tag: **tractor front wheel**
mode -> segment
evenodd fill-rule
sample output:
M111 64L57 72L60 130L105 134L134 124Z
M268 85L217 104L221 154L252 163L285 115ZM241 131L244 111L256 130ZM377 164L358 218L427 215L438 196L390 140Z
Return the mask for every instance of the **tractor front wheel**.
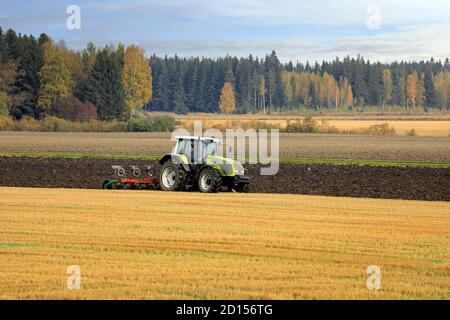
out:
M241 184L236 187L237 188L231 189L234 191L238 193L249 193L250 189L249 185L247 184Z
M216 169L212 168L204 168L200 173L198 177L198 186L200 191L206 193L214 193L220 191L220 190L222 186L222 178L220 174Z

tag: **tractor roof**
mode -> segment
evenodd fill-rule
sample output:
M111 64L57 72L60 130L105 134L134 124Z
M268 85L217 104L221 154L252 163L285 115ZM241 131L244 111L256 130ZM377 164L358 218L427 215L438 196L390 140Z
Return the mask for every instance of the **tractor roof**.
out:
M219 140L214 138L198 136L177 136L173 138L176 140L196 140L207 141L211 141L219 143L221 141Z

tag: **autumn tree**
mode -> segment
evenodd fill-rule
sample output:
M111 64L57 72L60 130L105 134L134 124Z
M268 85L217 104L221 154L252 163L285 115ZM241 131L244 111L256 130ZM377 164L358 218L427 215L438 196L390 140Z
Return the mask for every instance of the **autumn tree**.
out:
M0 92L0 116L5 116L9 115L8 102L8 96L5 92L1 91Z
M59 99L54 108L54 113L57 117L73 121L78 121L80 122L92 120L97 118L97 114L96 109L94 105L90 103L84 103L72 95L71 97Z
M353 104L353 94L351 85L348 80L347 78L341 78L340 81L340 85L339 83L341 95L340 96L340 105L346 107L352 106Z
M124 56L124 64L122 72L122 81L124 89L125 101L128 111L132 116L140 109L152 99L152 81L151 68L146 58L142 49L136 46L132 45L126 49Z
M66 44L63 42L58 43L58 47L60 51L65 65L70 73L73 86L72 94L78 97L82 97L83 92L84 88L84 82L87 77L83 68L83 61L82 54L79 52L73 51L67 48Z
M295 94L300 103L302 104L306 107L310 107L311 102L311 98L310 91L311 85L309 73L305 72L300 72L295 75Z
M59 47L49 40L43 46L43 52L44 64L39 73L40 83L38 102L39 107L43 109L45 113L50 113L58 99L70 96L72 92L73 82L70 72L65 63L63 56Z
M446 71L442 72L441 72L435 76L433 80L434 84L434 87L436 91L436 101L437 105L440 109L444 109L449 107L450 105L450 73Z
M413 106L414 107L416 106L417 92L417 87L418 79L417 72L413 72L407 76L406 86L407 98L407 102L408 104Z
M422 76L418 76L417 80L416 89L416 104L421 107L424 106L425 98L425 93L424 80Z
M292 82L293 78L293 74L294 73L286 71L282 73L282 82L283 88L284 102L288 107L291 106L293 99L294 94L293 93Z
M231 83L227 82L223 86L220 97L220 102L219 106L222 113L226 113L227 114L232 113L235 109L236 106L235 99L234 91Z
M391 69L385 68L382 73L383 93L382 101L382 105L383 109L386 103L387 104L391 101L392 97L393 85Z
M351 83L349 83L344 92L345 96L345 106L352 106L353 104L353 93L352 88L350 84Z

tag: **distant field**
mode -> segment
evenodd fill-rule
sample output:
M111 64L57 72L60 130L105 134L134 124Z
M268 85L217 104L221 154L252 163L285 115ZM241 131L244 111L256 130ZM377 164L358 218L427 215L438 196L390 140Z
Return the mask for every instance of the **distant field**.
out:
M254 194L247 195L229 194L207 195L195 193L166 193L162 192L0 188L0 298L38 299L105 298L170 299L448 299L450 295L450 253L448 249L450 237L450 203L388 200L376 200L306 196ZM382 290L372 292L366 288L366 270L369 265L379 265L382 273ZM68 265L79 265L81 269L81 290L67 290Z
M342 131L347 131L361 129L366 129L372 126L387 123L396 130L397 135L404 135L414 129L417 135L422 136L450 136L450 121L432 120L391 120L387 119L375 120L343 119L338 119L323 117L315 117L316 120L326 120L329 125L333 126ZM257 119L243 118L239 120L231 120L211 118L202 118L203 124L206 128L217 126L226 126L233 127L233 121L238 121L241 123L249 122ZM287 119L283 118L271 118L261 119L257 120L282 128L286 127L289 120L296 120L300 118ZM193 120L181 118L177 120L185 127L191 127Z
M317 119L336 120L378 120L382 121L391 120L427 121L450 121L450 112L410 113L397 113L399 112L383 113L379 112L375 113L366 112L362 113L314 113L307 113ZM191 113L184 115L179 115L174 113L150 112L150 114L157 115L168 115L181 120L199 119L220 120L280 120L290 120L304 117L306 113L293 112L289 113L277 113L265 114L261 113L253 114L233 114L229 115L223 114L199 113Z
M415 113L394 113L364 113L360 114L356 113L348 113L312 114L314 119L319 120L325 120L340 130L345 130L364 129L376 124L389 123L389 125L396 129L398 134L403 135L410 130L415 129L417 135L424 136L450 136L450 112ZM215 126L238 121L243 123L256 120L266 122L284 128L289 120L295 120L304 118L304 114L298 113L249 114L241 115L207 114L200 113L184 115L168 114L174 117L184 126L190 126L193 120L202 120L205 126ZM163 113L153 113L157 115Z
M310 134L280 134L280 156L284 162L301 162L331 160L357 160L430 162L450 162L450 137L368 136L348 135ZM146 133L57 133L25 132L0 132L0 156L5 155L64 156L77 157L84 156L93 157L156 158L172 149L173 143L170 139L170 134Z

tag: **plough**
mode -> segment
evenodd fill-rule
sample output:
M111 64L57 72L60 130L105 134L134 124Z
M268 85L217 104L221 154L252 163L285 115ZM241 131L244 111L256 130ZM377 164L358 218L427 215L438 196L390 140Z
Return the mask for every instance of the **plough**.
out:
M103 189L139 189L154 190L158 189L159 181L159 176L157 176L155 168L152 166L146 166L144 175L138 166L130 166L131 173L131 177L128 177L126 170L123 166L114 165L112 168L114 171L114 176L112 179L108 179L103 182Z

